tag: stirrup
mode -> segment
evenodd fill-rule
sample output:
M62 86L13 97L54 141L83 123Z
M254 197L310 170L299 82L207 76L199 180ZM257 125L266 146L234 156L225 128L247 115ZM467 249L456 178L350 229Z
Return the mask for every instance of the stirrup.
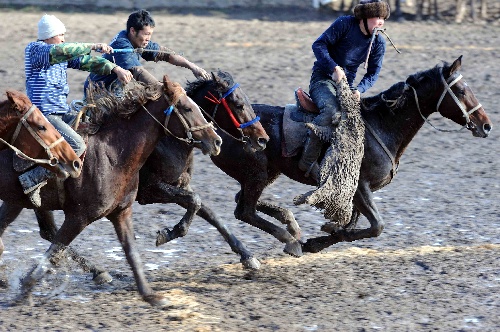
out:
M30 201L34 206L38 208L41 207L41 199L40 192L41 188L47 184L46 180L40 183L39 183L32 187L24 191L24 192L28 197Z

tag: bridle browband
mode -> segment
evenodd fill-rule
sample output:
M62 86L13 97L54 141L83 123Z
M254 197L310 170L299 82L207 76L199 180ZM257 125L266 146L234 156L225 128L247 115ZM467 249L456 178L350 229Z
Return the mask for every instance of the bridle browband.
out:
M215 97L209 90L208 94L211 96L205 96L203 97L216 105L211 115L202 109L205 114L225 133L231 137L236 140L247 144L250 140L249 136L245 136L242 130L243 129L252 125L259 121L261 117L257 116L253 119L249 121L244 123L240 123L236 118L233 112L227 103L226 98L230 95L239 87L239 83L237 83L223 94L219 93L219 98ZM218 108L221 103L227 112L232 122L241 135L241 138L237 138L232 135L218 125L215 119Z
M5 144L11 149L21 158L34 162L38 164L47 164L51 166L56 166L59 162L57 158L52 155L51 149L59 144L64 141L64 137L62 136L54 142L49 145L46 144L35 131L31 127L27 121L28 117L29 117L37 107L33 104L29 109L24 115L16 109L16 113L21 116L22 115L17 126L10 143L0 138L0 141ZM23 126L25 127L32 136L44 149L49 159L40 159L32 158L28 156L23 152L17 148L13 145L17 139L21 130Z

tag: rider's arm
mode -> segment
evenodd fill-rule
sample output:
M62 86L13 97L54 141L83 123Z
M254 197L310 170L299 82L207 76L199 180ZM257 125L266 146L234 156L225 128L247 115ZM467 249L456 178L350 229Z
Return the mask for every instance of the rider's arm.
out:
M340 19L335 20L329 28L323 32L313 44L312 49L319 65L323 68L323 70L331 75L338 64L332 58L330 54L329 49L334 47L337 42L345 33L345 23L343 18L338 18Z

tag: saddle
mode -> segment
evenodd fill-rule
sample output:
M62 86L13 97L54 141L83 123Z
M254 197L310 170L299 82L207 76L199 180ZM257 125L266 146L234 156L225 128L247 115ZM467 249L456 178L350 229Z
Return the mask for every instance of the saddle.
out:
M283 128L282 155L285 157L291 157L296 156L303 147L307 136L307 128L305 124L313 121L313 120L320 112L318 108L307 93L300 87L295 90L295 98L296 104L289 104L285 105L285 111L283 117Z

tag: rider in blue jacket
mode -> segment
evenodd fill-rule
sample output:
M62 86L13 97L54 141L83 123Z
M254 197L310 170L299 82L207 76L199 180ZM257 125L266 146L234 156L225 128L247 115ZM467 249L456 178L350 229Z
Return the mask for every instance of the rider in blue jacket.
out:
M380 0L362 0L354 9L354 15L338 17L329 28L322 33L312 46L316 59L312 69L309 89L311 97L321 112L313 122L319 126L329 125L338 108L335 88L333 82L339 82L345 76L353 92L353 97L359 99L361 93L365 92L374 85L381 69L386 46L384 37L379 34L375 38L370 51L369 49L374 28L381 28L390 15L390 8L387 2ZM317 161L321 152L322 142L310 129L302 156L299 162L299 168L306 172L306 176L310 175L318 182L319 168ZM366 73L358 84L354 87L354 82L358 68L366 59L368 52L370 54Z

